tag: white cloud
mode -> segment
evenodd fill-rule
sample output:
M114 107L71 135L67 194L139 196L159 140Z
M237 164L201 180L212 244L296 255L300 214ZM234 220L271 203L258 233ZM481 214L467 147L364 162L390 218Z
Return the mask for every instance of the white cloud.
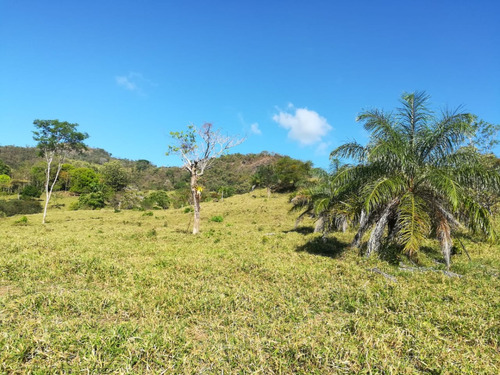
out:
M143 90L145 86L150 87L157 86L155 83L143 77L142 73L130 72L126 75L122 76L116 76L115 79L116 83L121 87L129 91L136 92L142 95L144 94Z
M262 133L262 132L259 127L259 125L258 123L254 123L250 125L250 129L251 133L258 135L261 135Z
M295 113L292 113L281 111L273 116L273 120L279 124L282 127L289 130L288 135L289 138L298 142L303 145L309 145L317 143L321 141L322 137L326 135L332 128L332 126L328 124L327 120L316 112L305 108L296 108L290 103L287 110L292 111L295 109Z
M130 91L134 91L138 90L138 88L136 84L132 82L131 81L127 76L116 76L115 78L118 85Z

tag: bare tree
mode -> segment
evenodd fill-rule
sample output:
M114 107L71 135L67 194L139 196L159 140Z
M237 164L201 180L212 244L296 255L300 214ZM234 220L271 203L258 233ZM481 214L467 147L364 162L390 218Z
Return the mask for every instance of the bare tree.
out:
M189 171L191 177L190 181L190 185L194 209L194 215L193 234L199 233L200 225L200 203L203 188L198 183L199 177L203 175L204 171L209 168L214 160L225 153L230 149L242 143L245 139L232 136L227 136L222 134L220 129L214 129L212 123L205 123L200 129L190 124L187 131L169 132L176 144L168 146L167 155L176 154L182 159L183 164L183 168Z

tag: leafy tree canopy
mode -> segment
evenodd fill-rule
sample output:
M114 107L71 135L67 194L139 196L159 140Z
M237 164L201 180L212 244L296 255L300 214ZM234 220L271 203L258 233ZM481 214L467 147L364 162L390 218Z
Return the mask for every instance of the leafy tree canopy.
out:
M5 163L1 160L0 161L0 175L6 175L11 176L11 168Z

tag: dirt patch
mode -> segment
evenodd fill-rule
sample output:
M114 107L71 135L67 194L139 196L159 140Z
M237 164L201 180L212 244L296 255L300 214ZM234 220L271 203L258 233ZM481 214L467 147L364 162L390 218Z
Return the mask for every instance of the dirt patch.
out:
M21 290L18 287L10 285L0 285L0 297L6 296L19 294Z

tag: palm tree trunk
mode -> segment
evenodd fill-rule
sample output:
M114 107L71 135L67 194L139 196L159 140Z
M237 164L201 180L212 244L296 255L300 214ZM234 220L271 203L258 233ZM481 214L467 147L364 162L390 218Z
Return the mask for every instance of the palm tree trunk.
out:
M453 242L452 241L450 227L447 221L443 217L437 228L437 236L440 242L441 246L442 253L447 267L449 269L451 262L451 251Z
M315 223L314 229L314 233L317 233L323 231L325 226L325 218L323 217L321 215Z
M360 221L360 225L358 231L355 236L351 244L351 247L358 248L360 247L362 238L364 234L369 228L371 224L371 222L374 216L374 212L372 211L368 216L365 211L366 210L362 210L361 215Z
M393 211L394 207L398 204L399 200L394 198L386 207L383 212L374 229L372 232L368 243L366 256L369 257L373 252L377 252L380 247L385 228L388 224L389 218Z

